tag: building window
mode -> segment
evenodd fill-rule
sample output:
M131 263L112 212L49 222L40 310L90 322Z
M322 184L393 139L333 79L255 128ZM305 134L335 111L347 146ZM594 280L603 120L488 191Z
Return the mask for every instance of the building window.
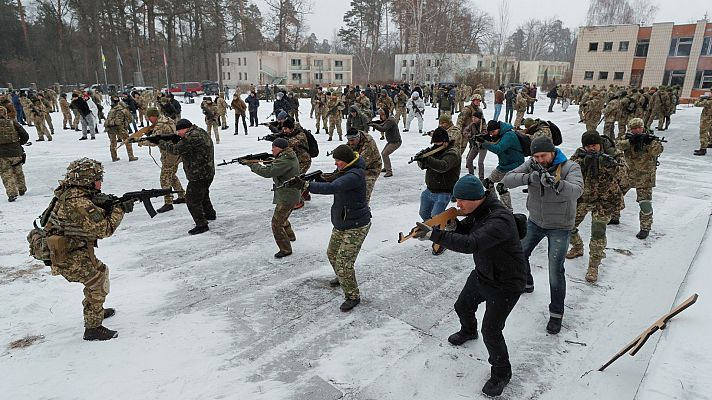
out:
M430 74L426 74L426 81L430 81L431 79L431 78Z
M670 45L669 56L685 57L689 57L691 50L693 38L673 38Z
M607 80L608 78L608 72L606 71L599 71L598 80Z
M619 44L619 51L623 52L627 52L629 48L629 41L621 41Z
M238 76L240 81L242 80L242 72L239 72Z
M314 75L314 79L317 80L322 80L323 78L323 74L321 73L315 73Z
M415 65L415 61L416 60L412 59L410 61L410 66L413 67Z
M614 72L614 80L623 80L624 76L624 72Z
M231 74L229 71L227 74L227 80L231 80Z
M301 66L301 59L291 59L291 65L294 66Z
M695 83L694 87L700 89L708 89L712 88L712 70L703 70L697 71L696 76Z
M300 73L292 73L292 80L295 81L301 81L302 77L302 74Z
M410 80L413 81L414 79L414 74L410 74Z
M604 42L603 51L606 52L612 51L613 46L613 42Z
M598 43L596 42L590 42L589 45L589 52L594 52L598 50Z
M323 67L323 60L314 60L314 65L315 67L319 67L319 68Z
M595 71L585 71L584 78L584 80L593 80L594 72Z
M242 60L241 58L237 58L237 65L240 66L241 66L241 60ZM229 66L229 59L227 59L228 64Z
M712 37L708 36L709 37L704 37L701 51L701 55L704 56L712 56Z
M483 65L483 60L482 62L481 60L477 62L477 68L480 69L481 69Z
M247 81L248 81L248 76L246 71L244 74L244 80Z
M440 65L440 60L435 60L435 67L439 67Z
M427 67L431 67L431 60L429 59L425 61L427 62L426 63Z
M663 80L662 84L670 86L675 85L679 85L682 87L684 84L685 75L686 71L684 70L666 70L664 73Z
M647 57L649 46L649 39L642 39L637 42L636 47L635 56L638 57Z
M339 73L336 73L335 75L335 79L338 80L343 80L343 74Z
M341 60L335 60L334 64L336 68L337 67L343 67L343 61Z
M401 76L401 80L404 81L406 80L406 74L402 74Z
M243 57L243 65L246 66L247 66L247 62L246 57Z
M407 60L402 60L402 67L407 67Z

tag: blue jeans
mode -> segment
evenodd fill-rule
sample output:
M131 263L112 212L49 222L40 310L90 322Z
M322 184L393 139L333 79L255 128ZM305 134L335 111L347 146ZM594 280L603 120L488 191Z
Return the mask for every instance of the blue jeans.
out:
M533 278L531 274L529 259L534 249L545 236L548 240L548 263L550 290L551 301L549 306L550 316L560 318L563 316L566 291L565 271L564 267L565 257L568 248L570 235L570 230L562 229L544 229L535 224L530 220L527 221L527 233L521 243L526 261L526 268L528 276L527 283L527 288L533 288Z
M495 110L493 118L494 121L498 121L499 116L501 112L502 106L502 104L494 104Z
M446 209L451 198L451 193L432 193L429 189L425 189L421 194L420 201L420 207L419 214L423 221L430 219L431 217L441 213Z

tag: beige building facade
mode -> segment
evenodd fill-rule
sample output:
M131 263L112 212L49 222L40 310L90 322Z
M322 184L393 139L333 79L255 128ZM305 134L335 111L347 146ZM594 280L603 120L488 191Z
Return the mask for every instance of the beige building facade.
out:
M352 84L353 55L266 51L247 51L216 54L216 59L218 63L218 76L222 72L223 85L227 85L232 87L240 86L272 84L300 87L315 85L341 85Z
M698 97L712 88L712 25L703 19L694 24L676 25L670 22L655 23L651 26L627 25L580 27L571 83L578 85L586 85L607 86L611 84L625 86L646 87L664 85L680 85L682 100Z
M521 82L536 83L539 87L543 86L545 75L549 84L553 83L551 82L561 83L566 77L571 65L569 62L549 61L519 61L520 73L520 78Z

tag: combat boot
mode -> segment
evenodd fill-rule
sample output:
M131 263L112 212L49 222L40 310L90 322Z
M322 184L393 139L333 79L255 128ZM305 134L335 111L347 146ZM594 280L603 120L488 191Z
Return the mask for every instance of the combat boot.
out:
M557 334L561 331L562 318L552 317L550 317L550 319L546 327L547 332L550 334Z
M112 339L118 337L118 332L109 329L102 326L94 328L86 328L82 339L89 341L103 341Z
M472 333L466 333L461 330L453 334L448 337L448 342L453 345L458 346L463 344L468 341L478 339L478 334L477 330Z
M209 231L209 227L208 225L205 225L201 226L197 226L189 230L188 232L190 235L194 235L203 233Z
M583 247L581 246L573 246L567 253L565 257L568 259L572 259L583 256L584 252Z
M290 251L286 251L281 250L273 255L275 256L273 257L280 259L278 258L283 258L291 255L293 253Z
M702 149L695 150L693 153L693 155L698 156L703 156L707 154L706 148L700 148Z
M346 299L340 306L340 310L343 312L347 312L354 308L354 307L360 303L360 298L355 298L357 299Z
M112 317L114 314L115 316L115 309L113 308L105 308L103 312L103 318L106 319Z
M587 272L585 276L586 281L592 283L593 283L597 281L598 273L598 267L599 267L598 263L589 260L589 264Z
M186 203L186 201L184 197L178 197L177 199L173 200L173 203L176 204L182 204Z
M9 196L8 198L8 202L12 202L16 201L17 197L18 196Z
M649 234L649 231L647 230L641 229L636 236L637 238L642 240L647 238Z
M491 376L482 388L482 392L489 397L493 397L498 396L502 394L503 390L509 382L511 378L499 378Z
M619 218L611 218L608 223L607 225L619 225L620 223L620 222Z

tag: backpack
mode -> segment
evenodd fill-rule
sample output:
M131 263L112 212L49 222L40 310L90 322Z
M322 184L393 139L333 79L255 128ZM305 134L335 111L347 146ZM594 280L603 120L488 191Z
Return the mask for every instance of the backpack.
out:
M48 240L47 233L44 228L47 223L48 219L58 200L57 196L53 198L46 210L41 215L39 219L41 224L38 228L37 221L33 222L34 227L28 234L27 238L29 245L29 254L36 259L43 262L46 266L51 266L51 255Z
M13 143L18 143L20 140L19 136L13 124L13 120L7 119L0 119L0 145L8 144Z
M629 99L626 109L628 113L634 113L637 107L637 104L634 99Z
M552 137L552 141L555 146L557 146L561 145L563 141L561 132L558 126L556 125L551 121L547 121L547 124L551 132Z
M306 136L309 148L308 150L310 157L314 158L318 156L319 155L319 151L318 144L316 140L310 130L304 130L305 136Z
M527 233L527 217L525 214L517 213L513 213L519 237L520 240L524 239Z
M528 157L531 156L531 139L528 135L515 131L513 131L516 135L522 149L524 157Z
M648 97L643 95L643 101L642 108L647 111L648 109L649 100Z

